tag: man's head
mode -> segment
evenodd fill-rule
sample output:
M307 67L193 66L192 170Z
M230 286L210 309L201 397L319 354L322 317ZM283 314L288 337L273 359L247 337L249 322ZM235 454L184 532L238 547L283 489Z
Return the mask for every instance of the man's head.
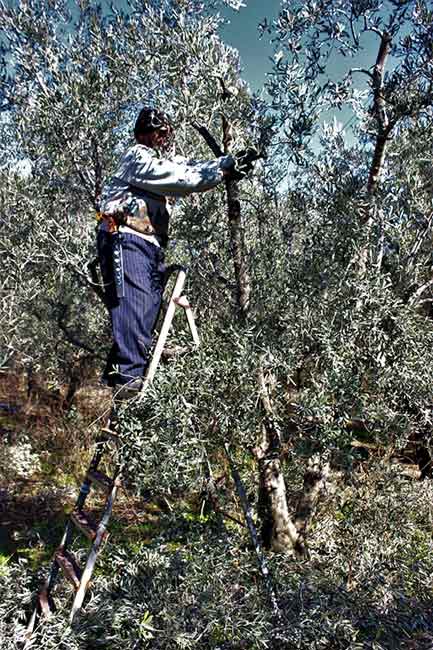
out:
M140 112L136 121L134 129L134 135L138 143L156 149L164 149L168 144L173 132L172 127L168 119L163 112L149 107L145 107Z

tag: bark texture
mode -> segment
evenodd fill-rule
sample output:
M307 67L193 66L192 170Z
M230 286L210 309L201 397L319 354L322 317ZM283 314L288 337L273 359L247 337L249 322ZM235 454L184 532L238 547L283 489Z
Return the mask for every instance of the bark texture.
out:
M324 490L329 473L329 463L322 464L318 458L316 459L310 459L308 468L304 475L303 491L299 499L295 515L295 525L298 536L297 544L305 550L307 532L316 511L319 500Z
M274 421L271 401L269 395L266 377L261 367L258 378L261 401L265 415L262 427L262 438L259 445L253 450L259 466L259 512L262 522L262 536L265 547L277 552L290 552L293 548L298 555L304 555L304 550L299 543L299 536L295 526L290 516L287 501L286 490L281 461L281 434Z
M247 265L245 252L244 229L242 222L239 195L239 185L234 181L230 180L226 180L226 187L228 211L229 232L231 256L233 260L236 283L236 297L237 305L240 315L243 320L247 318L250 306L251 288L251 284Z
M380 44L375 64L371 76L373 95L372 113L377 125L373 157L370 167L367 185L367 201L360 211L363 224L368 237L374 222L376 213L373 198L377 188L383 168L387 143L394 125L388 119L386 103L384 92L384 81L385 69L392 43L392 38L388 31L379 32L380 38ZM359 273L362 277L366 272L369 246L367 242L361 250L359 258Z
M373 96L373 112L377 125L377 133L373 158L369 173L369 177L367 187L367 194L372 195L376 189L380 176L385 158L385 150L388 139L394 124L389 121L386 108L386 103L384 95L384 80L385 68L391 48L392 38L388 32L385 31L380 34L381 39L378 53L375 65L372 74Z

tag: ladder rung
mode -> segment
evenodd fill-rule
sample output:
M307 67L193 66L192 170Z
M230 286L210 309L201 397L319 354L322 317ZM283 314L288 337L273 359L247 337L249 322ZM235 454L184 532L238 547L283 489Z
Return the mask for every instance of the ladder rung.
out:
M45 586L38 594L37 600L40 610L44 616L48 617L52 611L49 600L49 595Z
M95 470L89 470L87 473L87 478L94 483L98 485L107 491L111 491L115 485L115 481L103 473L99 471Z
M89 515L78 509L76 509L71 513L70 518L74 524L89 540L94 541L97 533L97 525L95 521Z
M76 591L79 589L80 585L81 575L81 571L72 555L68 552L60 548L56 552L54 557L55 561L63 572L65 576L71 583Z

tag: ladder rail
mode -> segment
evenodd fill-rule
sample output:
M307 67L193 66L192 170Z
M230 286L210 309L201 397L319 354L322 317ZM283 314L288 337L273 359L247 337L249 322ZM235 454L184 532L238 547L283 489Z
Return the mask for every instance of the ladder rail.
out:
M144 377L143 386L140 392L142 397L149 385L153 380L164 349L177 307L182 307L185 311L187 320L194 344L197 348L200 344L200 341L192 309L186 297L182 295L186 279L186 269L183 267L176 267L177 276L159 335L155 345L151 360Z
M77 613L81 609L85 596L96 562L101 544L106 537L107 526L111 516L117 492L120 482L116 477L113 487L107 500L103 516L98 527L96 537L92 545L83 573L81 579L80 586L76 593L72 607L70 617L70 623L72 624Z
M110 443L118 444L118 439L108 436L103 431L96 441L96 449L82 484L72 512L67 521L60 544L54 554L49 574L38 592L35 605L25 633L25 643L22 650L27 650L33 645L31 638L35 630L39 614L48 617L53 610L51 592L56 583L64 556L74 559L68 551L75 528L85 535L83 521L87 520L83 509L93 483L97 482L97 475L105 476L98 469L101 460ZM140 393L141 397L154 378L166 343L177 307L184 309L194 345L198 348L200 341L193 312L187 298L182 294L186 279L186 267L175 265L167 269L164 285L165 290L170 275L177 273L175 282L159 334L153 350L151 360L143 379L143 387ZM101 519L96 528L84 569L80 573L70 615L70 624L72 624L83 603L103 541L107 538L107 528L113 509L118 490L121 485L121 468L118 464L113 479L108 479L108 494ZM82 513L82 517L72 517L73 513Z

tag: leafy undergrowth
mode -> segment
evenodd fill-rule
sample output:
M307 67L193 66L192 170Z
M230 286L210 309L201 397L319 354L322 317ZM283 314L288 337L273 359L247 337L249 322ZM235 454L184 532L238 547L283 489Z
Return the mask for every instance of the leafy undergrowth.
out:
M396 473L391 466L378 462L366 471L361 466L348 482L339 482L325 497L310 534L311 559L300 563L290 556L270 555L269 560L282 614L281 622L273 618L246 529L227 520L225 524L212 515L204 516L184 503L135 505L135 520L129 511L129 524L121 507L114 521L113 532L100 559L91 592L81 615L72 628L66 625L70 602L62 592L67 589L62 582L56 589L57 612L49 622L42 622L33 638L33 648L80 650L149 648L153 649L190 648L230 650L269 648L317 650L372 648L376 650L402 648L406 650L431 648L433 641L433 549L431 511L433 485L431 481L414 482ZM47 569L36 571L25 557L18 561L3 561L0 566L0 587L2 595L0 610L0 635L3 650L19 648L33 592Z

